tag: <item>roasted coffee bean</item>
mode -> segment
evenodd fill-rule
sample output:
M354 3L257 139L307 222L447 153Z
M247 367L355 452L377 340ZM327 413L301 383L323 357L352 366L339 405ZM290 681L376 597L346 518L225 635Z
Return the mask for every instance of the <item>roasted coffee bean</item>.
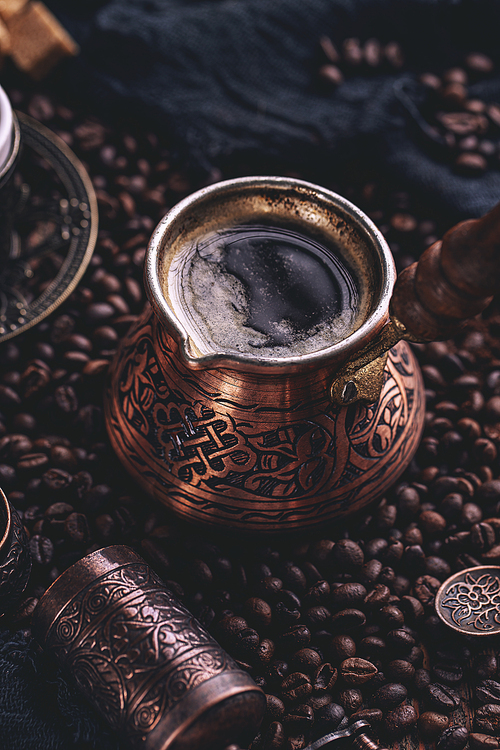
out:
M493 678L497 674L498 663L496 655L492 653L485 653L483 654L479 654L474 660L474 673L479 680L485 680Z
M385 719L385 728L390 737L395 738L404 736L417 722L417 714L413 706L407 705L401 705L388 712Z
M328 647L328 653L331 659L334 663L338 663L356 655L356 644L351 636L341 634L333 637Z
M405 618L410 624L418 621L424 616L424 608L419 600L412 596L404 595L398 603L398 608L400 608L404 614Z
M389 604L381 608L379 613L378 618L384 628L388 630L393 630L404 624L404 616L402 612L398 607Z
M289 666L287 662L283 660L275 660L271 662L267 671L267 675L271 683L272 682L277 681L281 683L284 678L288 675L289 671Z
M445 685L456 686L463 680L463 668L456 662L445 662L435 663L432 667L432 673L434 678Z
M265 601L257 597L253 597L247 600L246 600L243 606L243 614L248 622L256 627L261 626L265 628L269 626L272 618L272 611L270 605Z
M359 642L358 647L359 655L371 657L375 659L382 658L387 648L385 640L375 635L373 636L367 636Z
M329 599L330 591L330 585L326 580L322 579L317 581L314 585L310 587L303 598L304 605L311 606L327 603Z
M331 703L318 710L315 716L315 730L317 735L319 736L336 730L345 717L345 712L344 707L336 703Z
M311 641L311 632L305 625L297 624L289 628L282 633L281 634L279 640L284 647L288 649L298 648L308 646Z
M279 600L275 605L273 613L277 621L281 623L290 625L301 618L301 602L293 592L282 589L279 594ZM310 626L312 625L311 621L306 623ZM314 614L312 618L314 620Z
M285 713L285 706L282 700L278 697L272 694L266 694L267 715L271 721L281 721Z
M304 700L312 693L312 684L309 676L300 672L293 672L285 678L281 684L281 690L286 699L291 701Z
M370 584L376 582L382 570L383 566L381 562L376 559L372 559L363 565L359 572L357 576L362 583L366 584Z
M498 736L500 733L500 705L496 704L486 704L476 710L474 717L474 728L481 732L488 734L493 734Z
M40 470L46 467L49 462L47 455L40 453L32 453L23 455L18 461L16 465L18 470L23 473L29 474L40 473Z
M262 595L265 599L267 597L270 601L274 601L276 599L283 588L283 584L282 580L276 577L272 576L268 576L258 583L257 589Z
M431 683L424 691L424 695L429 704L437 711L445 713L449 713L459 707L460 703L460 699L458 694L453 688L437 683Z
M329 663L324 663L318 667L313 676L313 689L316 691L330 691L336 683L338 675L338 670Z
M339 693L338 697L340 705L343 707L347 715L350 715L361 708L363 704L363 696L361 691L356 688L351 688L349 689L343 690Z
M420 508L420 497L416 489L412 487L403 487L397 491L397 503L399 511L402 515L407 517L416 515Z
M363 565L364 559L364 553L360 546L354 542L348 539L344 539L335 544L331 552L331 559L334 565L338 566L340 570L350 572L359 568Z
M494 737L488 734L474 732L469 734L469 743L472 750L497 750L500 746L500 740L496 737Z
M379 579L378 577L379 582L390 587L392 590L396 580L396 576L395 572L393 568L389 566L384 566L380 572Z
M414 593L416 598L420 601L423 606L430 606L433 604L435 595L440 587L441 583L438 579L428 575L424 575L416 579L414 586Z
M410 633L403 629L394 629L387 632L385 639L388 646L396 654L403 654L409 651L415 644L415 640Z
M269 726L265 732L263 738L263 750L282 750L285 746L286 737L284 728L281 722L273 721Z
M437 742L436 747L440 750L461 750L467 743L469 734L466 728L462 726L454 726L449 727L443 731Z
M313 709L316 712L333 702L332 697L329 693L321 692L313 694L313 696L308 699L308 703Z
M283 567L280 572L280 576L286 587L299 595L306 591L307 583L305 575L299 567L288 561Z
M392 708L401 704L407 698L408 692L405 686L399 683L387 683L379 688L374 694L372 699L375 705L379 706L384 709Z
M500 683L492 679L487 679L482 681L476 686L475 693L477 700L484 704L491 703L500 704Z
M314 713L312 708L306 704L299 704L290 709L285 715L283 722L286 727L287 731L294 732L307 731L312 725L314 721Z
M344 632L358 628L364 625L366 621L366 615L361 611L354 608L348 608L336 613L331 616L331 627L336 631L342 631Z
M377 528L381 530L393 528L396 521L397 513L397 509L395 505L391 505L382 503L377 510L376 523Z
M323 605L318 605L307 609L304 615L304 619L308 627L312 630L316 630L329 624L332 618L330 610Z
M80 513L72 513L66 518L64 526L66 536L76 544L88 544L91 537L88 522L86 516Z
M350 720L352 722L358 721L360 720L367 721L371 726L375 727L382 722L383 718L383 714L382 710L375 708L365 708L357 711L351 715Z
M290 663L292 669L298 672L303 672L309 675L313 674L322 663L322 659L316 650L309 648L303 648L296 652L291 658Z
M424 739L432 741L438 737L449 726L450 720L447 715L438 713L434 711L426 711L420 714L418 721L418 727Z
M378 608L386 604L389 599L391 594L390 589L386 586L382 584L376 584L372 590L365 596L364 601L367 606L374 608Z
M353 607L362 603L367 595L366 588L361 584L349 582L334 588L331 592L330 601L335 609L343 609Z
M352 657L342 662L340 666L340 672L346 684L351 685L360 685L365 683L374 677L378 670L376 666L367 660L357 657Z
M411 663L403 659L396 659L389 662L384 670L388 679L395 682L400 682L405 685L408 685L412 683L415 675L415 668Z
M424 654L422 649L418 646L415 646L407 653L405 658L415 667L419 667L422 665L424 658Z
M51 540L44 536L38 535L31 536L30 542L29 542L33 563L40 566L46 566L50 564L53 558L54 550L54 546Z

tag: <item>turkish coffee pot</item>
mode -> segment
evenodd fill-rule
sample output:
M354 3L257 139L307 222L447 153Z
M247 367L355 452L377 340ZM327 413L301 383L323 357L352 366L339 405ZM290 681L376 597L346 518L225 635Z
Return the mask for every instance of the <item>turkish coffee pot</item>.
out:
M449 338L463 320L487 307L500 279L500 204L482 219L459 223L397 278L392 255L382 234L362 211L339 195L305 181L274 177L247 177L214 184L184 199L163 218L152 235L146 256L145 283L150 304L124 340L113 364L106 400L106 421L113 447L129 473L150 494L185 519L218 527L230 527L247 532L280 533L314 528L354 512L383 494L407 466L419 445L426 408L421 373L408 343ZM233 341L233 318L238 322L245 342ZM309 320L302 333L295 323ZM275 302L285 287L283 306ZM251 306L243 307L250 288ZM219 292L231 286L229 299Z

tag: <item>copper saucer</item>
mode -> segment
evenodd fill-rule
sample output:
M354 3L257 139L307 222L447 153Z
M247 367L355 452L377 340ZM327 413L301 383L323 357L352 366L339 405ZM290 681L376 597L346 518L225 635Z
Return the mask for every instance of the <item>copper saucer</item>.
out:
M23 152L19 162L17 178L19 198L14 220L14 228L9 259L0 279L0 342L10 339L37 324L61 304L77 286L91 258L97 237L98 221L97 203L93 187L85 168L65 143L51 131L25 114L17 112L21 133Z

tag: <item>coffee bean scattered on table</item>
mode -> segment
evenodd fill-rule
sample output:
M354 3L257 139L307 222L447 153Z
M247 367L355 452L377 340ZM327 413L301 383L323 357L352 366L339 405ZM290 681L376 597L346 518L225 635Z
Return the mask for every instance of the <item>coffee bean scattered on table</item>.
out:
M455 340L414 346L423 370L427 400L424 439L413 462L384 498L343 524L327 526L309 537L245 540L185 525L143 494L128 478L111 449L104 426L102 396L109 364L118 346L145 303L142 279L144 253L151 231L169 207L204 182L233 174L195 174L172 152L162 136L131 123L111 127L46 93L28 94L19 88L9 91L15 103L56 131L86 164L98 195L101 225L96 250L84 278L69 300L38 326L1 347L0 390L0 482L27 527L34 561L29 587L8 624L27 631L35 603L60 572L86 554L106 544L126 543L138 550L180 598L267 694L267 713L252 750L301 750L308 742L357 718L366 718L383 744L417 731L438 743L440 750L461 750L468 738L473 750L495 750L500 723L498 649L491 643L473 653L438 620L432 607L436 590L451 572L485 562L500 562L500 490L498 447L500 440L500 312L495 301L481 317L470 322ZM410 264L451 225L451 219L378 175L353 172L328 185L357 203L379 226L391 246L399 270ZM399 65L400 50L373 41L349 41L337 54L346 71ZM465 680L474 687L474 726L462 726L461 697ZM456 72L446 76L447 99L457 101L465 80ZM478 76L488 73L484 59L470 62ZM494 121L495 112L472 112L469 101L467 113ZM326 41L323 49L331 65L336 63ZM448 119L455 129L468 119ZM53 270L46 266L42 284Z

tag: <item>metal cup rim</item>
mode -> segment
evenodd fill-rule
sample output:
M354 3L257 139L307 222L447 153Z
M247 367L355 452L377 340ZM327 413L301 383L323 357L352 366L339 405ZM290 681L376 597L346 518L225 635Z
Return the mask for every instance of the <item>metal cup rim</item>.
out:
M12 516L10 504L3 490L0 487L0 503L5 519L5 529L0 539L0 556L4 554L11 535L12 523Z
M292 371L324 366L343 361L359 350L381 329L388 318L389 305L396 276L395 267L391 252L382 234L368 216L350 201L328 189L303 180L285 177L265 176L251 176L222 181L196 191L182 200L165 215L153 232L147 250L144 270L145 286L149 299L158 318L176 335L185 361L194 368L219 366L260 372L271 371ZM175 230L176 224L181 228L189 212L195 213L198 208L214 197L218 197L235 189L248 191L267 188L300 191L305 194L313 195L345 214L370 242L380 262L381 283L376 302L369 316L356 330L341 341L317 351L296 356L265 358L252 355L216 352L218 353L193 356L189 350L189 335L165 299L160 279L160 266L165 238L168 232Z

